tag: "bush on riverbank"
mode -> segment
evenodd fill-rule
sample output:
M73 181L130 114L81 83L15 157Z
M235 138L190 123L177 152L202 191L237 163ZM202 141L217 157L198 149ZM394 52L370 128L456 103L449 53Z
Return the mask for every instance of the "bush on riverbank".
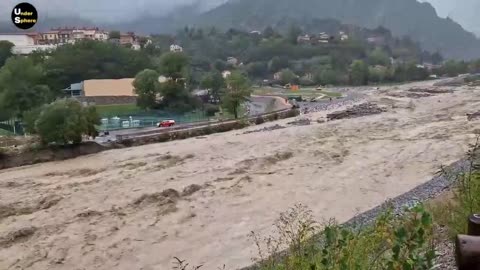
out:
M355 269L431 269L435 256L432 231L433 225L431 215L420 205L406 211L401 217L395 217L392 211L388 210L378 217L373 225L361 229L337 226L334 221L320 227L312 218L310 212L301 206L297 206L282 214L276 224L276 236L262 239L252 233L254 240L257 246L260 260L257 262L261 270L314 270L326 269L330 270ZM275 256L279 251L286 249L288 255L282 256Z
M479 137L468 153L468 158L466 165L462 173L449 176L454 183L451 193L443 200L435 203L430 206L431 211L435 217L436 222L441 226L447 228L449 236L453 237L459 234L467 234L467 220L470 215L480 213L480 137ZM443 174L448 175L448 171L443 170Z

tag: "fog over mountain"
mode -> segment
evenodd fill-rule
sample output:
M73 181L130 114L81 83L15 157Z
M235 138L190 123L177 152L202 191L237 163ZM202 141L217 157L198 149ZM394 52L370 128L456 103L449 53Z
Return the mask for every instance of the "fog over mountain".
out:
M187 5L193 5L198 8L198 12L204 12L227 1L227 0L140 0L133 1L128 0L30 0L29 2L36 6L39 12L41 19L61 17L72 17L89 20L93 23L118 22L132 21L141 17L162 17L170 14L178 8ZM421 0L419 1L431 3L436 9L440 17L450 17L459 23L467 30L475 33L480 37L480 20L476 16L480 11L480 0ZM0 15L2 18L9 17L12 7L23 1L15 0L2 0L0 3Z
M232 27L246 30L261 29L267 25L274 25L286 18L302 18L306 19L321 18L330 18L368 28L373 28L381 25L386 27L398 36L407 35L419 42L424 48L432 51L439 50L447 56L458 58L480 57L480 40L476 39L470 32L480 35L480 20L475 16L480 10L480 0L272 0L103 0L25 0L37 7L40 21L33 30L41 31L60 26L97 26L107 29L117 29L123 31L133 31L144 34L173 32L186 25L213 26L220 28ZM23 0L0 0L0 31L16 31L15 27L9 22L12 7ZM430 3L421 4L417 1Z
M187 5L191 5L195 4L199 12L205 11L225 2L226 0L127 0L29 0L28 2L34 5L38 9L40 19L72 16L84 19L91 20L97 23L110 22L130 21L142 17L161 17L169 14L177 8ZM1 18L9 17L12 9L16 4L25 1L13 0L0 0L0 14Z
M480 36L480 18L477 16L480 11L480 0L423 0L431 3L436 9L439 16L444 17L449 17L453 19L462 25L466 30L474 32L478 36Z

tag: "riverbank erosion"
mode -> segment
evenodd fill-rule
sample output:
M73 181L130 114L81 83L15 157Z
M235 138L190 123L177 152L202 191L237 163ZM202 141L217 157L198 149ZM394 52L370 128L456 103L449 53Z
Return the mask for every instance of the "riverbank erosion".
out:
M362 90L366 101L383 109L380 113L325 122L329 110L306 114L294 119L285 119L245 129L176 141L108 151L64 161L45 163L0 171L0 269L170 269L174 256L187 259L193 264L204 264L204 269L215 269L226 263L226 269L234 269L249 265L252 257L256 256L254 242L247 236L252 230L267 236L279 214L298 202L308 206L319 221L335 218L341 223L358 214L373 208L388 199L401 195L430 180L442 165L453 163L464 156L480 127L479 120L468 120L467 114L475 113L480 107L480 88L450 87L451 92L441 91L422 96L408 94L424 87L431 87L430 82L371 90ZM333 110L345 110L340 105Z

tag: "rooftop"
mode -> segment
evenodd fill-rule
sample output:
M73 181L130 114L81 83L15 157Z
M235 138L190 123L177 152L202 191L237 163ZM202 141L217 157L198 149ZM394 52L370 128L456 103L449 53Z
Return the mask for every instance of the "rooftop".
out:
M85 80L83 83L83 87L84 95L88 97L89 96L136 96L133 85L132 84L134 80L133 78L126 78L124 79L107 79Z

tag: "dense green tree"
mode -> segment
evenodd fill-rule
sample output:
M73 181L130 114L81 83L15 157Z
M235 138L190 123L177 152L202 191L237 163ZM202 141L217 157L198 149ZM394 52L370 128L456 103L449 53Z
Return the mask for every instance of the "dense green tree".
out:
M231 74L227 79L227 88L222 98L222 106L230 113L234 115L236 120L239 116L239 109L241 105L247 101L250 96L252 92L249 80L244 75L237 71Z
M276 56L272 58L269 63L268 66L269 71L274 73L280 71L281 69L289 67L289 63L290 64L288 59L289 58Z
M220 72L214 72L216 71L208 73L207 73L203 78L201 82L201 86L207 89L209 89L209 95L213 98L213 102L216 103L220 102L220 99L225 87L225 81Z
M363 60L356 60L351 64L350 80L353 85L366 85L368 82L368 71L369 73L368 67Z
M18 117L22 116L24 112L41 105L54 99L55 95L45 83L44 69L41 65L32 63L34 62L30 59L25 57L12 57L7 60L5 64L0 70L0 107Z
M444 73L449 76L457 76L457 75L466 73L468 70L468 65L464 61L448 60L444 65Z
M175 80L185 78L188 73L188 69L189 59L185 53L178 53L170 52L163 55L160 59L160 65L159 69L161 74L168 78Z
M268 67L267 63L263 62L253 62L248 64L247 63L246 69L247 73L252 77L258 78L266 76L268 73Z
M333 70L331 66L323 66L323 67L316 70L314 74L314 81L319 84L328 85L333 85L337 84L338 80L338 76L337 71Z
M275 36L276 34L274 30L271 26L267 26L269 27L266 27L262 34L263 34L263 37L269 39L267 38L271 38Z
M480 59L478 60L472 61L469 65L468 70L469 68L469 72L473 74L478 73L480 73Z
M217 70L218 71L223 71L227 69L228 67L228 63L227 65L226 61L225 61L218 59L214 62L213 67L213 68Z
M157 97L160 91L159 74L155 70L147 69L138 73L135 77L133 84L135 91L138 96L137 101L137 105L142 108L147 109L152 109L157 107Z
M160 74L168 78L167 82L161 83L160 86L160 92L161 98L160 107L170 111L181 112L186 112L191 110L198 105L196 100L192 96L190 92L187 88L187 82L190 76L189 63L189 59L185 53L165 53L160 59L160 67L159 65Z
M382 49L378 48L377 48L371 52L368 57L368 61L370 65L380 65L387 66L390 64L390 60L388 56Z
M69 45L64 45L56 49L45 62L45 66L47 70L48 84L54 89L63 89L71 84L90 79L111 79L130 78L135 76L139 72L152 66L151 62L147 54L142 51L136 51L110 43L94 41L84 41Z
M296 74L294 72L289 69L282 69L284 70L280 71L280 82L283 84L294 83L295 78L297 78Z
M69 144L77 144L81 142L83 134L91 136L96 134L94 126L100 123L99 117L95 110L90 108L84 108L79 102L72 99L62 99L45 106L35 122L35 131L40 137L43 144L48 144L53 143L62 145Z
M438 52L433 53L431 57L432 63L436 65L440 64L442 63L444 59L440 52L436 51Z
M387 76L388 69L386 67L378 66L376 67L369 67L369 76L368 74L369 81L377 83L382 82L386 80Z
M289 43L290 42L292 44L297 44L297 40L298 36L302 34L302 29L295 25L291 25L288 31L287 38Z
M14 44L8 41L1 40L0 43L0 68L2 67L7 59L13 55L12 50L14 46Z

